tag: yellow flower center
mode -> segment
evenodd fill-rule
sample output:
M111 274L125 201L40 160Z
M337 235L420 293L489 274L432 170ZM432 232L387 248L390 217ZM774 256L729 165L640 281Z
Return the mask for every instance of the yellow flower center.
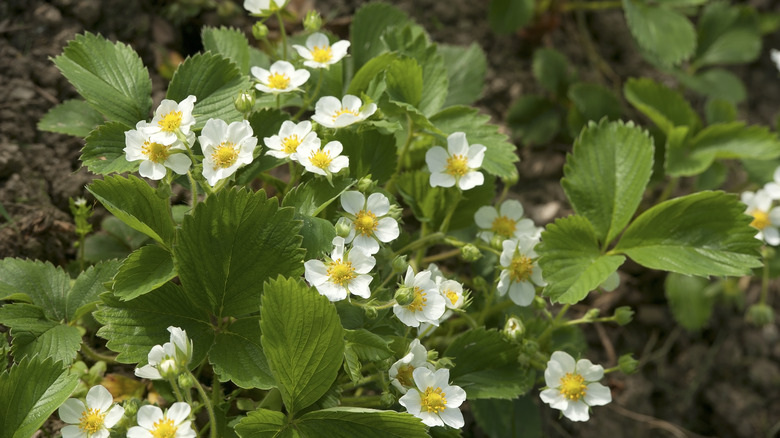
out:
M336 259L327 267L327 274L329 277L331 282L340 286L344 286L348 282L356 277L355 270L353 267L351 262L342 262L341 259Z
M760 230L762 230L771 224L771 222L768 213L760 210L756 210L750 213L754 218L750 225Z
M410 387L414 387L413 374L415 367L408 364L402 365L398 368L398 373L396 377L398 381L403 385L401 386Z
M278 89L282 90L287 88L290 82L290 78L285 74L275 73L270 75L268 79L268 87L274 89Z
M452 306L456 305L457 301L459 300L459 296L455 291L447 289L444 293L445 297L450 300Z
M495 218L490 229L495 233L503 237L512 237L516 229L516 221L509 218L505 216L500 216Z
M106 414L101 413L98 409L87 408L86 410L82 412L82 415L79 420L79 428L89 434L93 434L98 432L103 427L104 421Z
M527 281L531 276L533 271L532 260L526 256L520 255L514 258L511 262L509 268L510 278L515 282L520 282Z
M155 163L163 163L171 155L169 151L169 146L164 145L159 143L150 143L149 141L145 141L143 145L141 150L144 155L151 161Z
M299 139L297 135L293 134L282 140L283 152L289 154L295 153L298 147L302 143L301 139Z
M214 170L221 168L227 168L235 164L238 158L238 152L235 147L235 144L230 142L224 142L217 146L211 156L211 157L214 162Z
M465 156L456 154L448 158L445 170L445 173L457 178L464 176L469 170L467 158Z
M414 294L414 298L412 302L408 305L406 307L408 310L417 312L418 311L422 311L424 306L427 301L426 294L420 287L415 286L413 289Z
M376 215L369 211L360 210L356 217L354 221L354 225L357 232L365 236L370 235L377 229L378 223Z
M174 421L172 419L164 418L153 424L154 429L151 434L153 438L174 438L176 434L178 428L174 425Z
M162 117L158 124L163 131L168 132L172 132L176 131L180 127L182 120L182 111L172 111Z
M314 61L318 63L325 63L331 60L333 56L332 51L330 46L325 46L321 47L315 46L311 52Z
M440 413L445 410L447 402L445 395L446 395L440 387L433 388L429 386L421 397L421 411L426 411L429 413Z
M322 151L312 152L310 159L312 165L322 169L326 169L332 161L332 159L328 152Z
M566 373L560 380L559 392L567 399L573 401L577 401L586 395L586 391L587 387L584 382L584 377L579 374Z
M347 108L342 107L340 110L336 111L336 113L332 117L334 121L340 116L344 114L350 114L354 116L359 116L359 113L358 113Z

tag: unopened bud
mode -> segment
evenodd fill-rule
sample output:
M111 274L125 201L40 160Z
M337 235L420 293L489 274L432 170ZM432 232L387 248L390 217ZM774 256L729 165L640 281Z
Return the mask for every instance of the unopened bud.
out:
M139 409L141 404L139 400L135 398L131 398L133 399L126 400L123 404L124 411L124 415L129 418L135 417Z
M450 369L454 367L455 365L451 358L449 357L443 357L437 361L436 366L437 364L437 369L445 368Z
M172 378L177 376L179 372L178 367L174 358L168 357L160 362L157 367L159 371L163 378L168 379Z
M266 38L269 32L268 27L264 24L260 22L256 22L252 28L252 33L255 39L261 40Z
M371 174L360 179L357 183L357 187L359 191L364 193L369 192L376 186L376 182L372 179Z
M335 226L337 236L345 238L350 234L351 228L349 219L345 217L340 217Z
M474 262L480 259L482 255L481 251L475 245L471 244L466 244L461 249L461 255L464 260L468 262Z
M755 325L755 326L762 327L766 325L774 323L774 313L773 309L769 306L765 304L756 304L749 307L746 316L747 321Z
M390 393L388 392L384 392L380 397L380 404L385 408L389 408L395 404L396 402L396 397Z
M102 380L107 368L105 361L98 361L90 368L87 374L86 380L91 384L96 385Z
M502 183L506 186L512 187L513 186L518 183L519 179L519 175L517 171L514 171L510 176L502 178Z
M626 354L619 357L618 363L618 367L621 372L625 374L631 374L636 372L638 368L638 361L633 358L631 354Z
M500 235L498 234L494 234L490 242L490 246L495 249L499 251L503 251L503 243L505 239Z
M392 268L394 273L401 273L406 271L409 265L407 259L407 255L401 255L395 257L392 262Z
M88 373L88 368L86 364L82 361L78 361L74 363L73 363L70 368L71 373L74 373L79 375Z
M537 342L536 341L526 340L523 345L523 351L530 356L532 356L536 354L539 350L539 346Z
M375 307L369 306L365 306L364 309L365 316L369 319L376 319L378 316L378 311Z
M321 28L322 24L322 17L318 12L314 10L307 11L307 13L303 21L303 25L305 30L312 32L316 32Z
M628 324L633 320L634 311L628 306L622 306L615 309L614 316L615 320L619 325L623 326Z
M588 321L592 321L599 317L600 311L600 310L595 308L587 311L585 315L584 314L583 319Z
M238 95L234 101L234 105L237 110L244 115L245 118L253 111L255 103L255 97L253 91L243 91Z
M545 309L547 306L547 304L543 298L539 296L535 296L533 301L532 304L533 307L539 310Z
M761 249L761 254L764 259L770 260L774 258L776 254L776 249L770 246L766 245Z
M413 287L403 286L398 288L394 296L395 301L401 306L406 306L410 304L414 301L416 295Z
M387 215L387 216L392 218L398 221L400 220L403 214L403 209L399 207L399 206L395 204L391 204L389 211Z
M515 317L510 317L505 324L503 332L504 334L509 340L514 341L521 339L525 332L525 327L521 320Z
M195 382L193 381L192 376L188 373L183 373L185 374L180 374L177 378L177 380L179 387L183 389L188 390L194 387L195 386Z

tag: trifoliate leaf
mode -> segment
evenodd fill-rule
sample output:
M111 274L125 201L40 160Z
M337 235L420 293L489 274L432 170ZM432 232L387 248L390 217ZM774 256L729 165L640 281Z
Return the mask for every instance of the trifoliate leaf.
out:
M81 100L67 100L50 109L38 123L36 127L40 130L71 135L79 137L86 137L95 128L105 122L103 116L86 102Z
M365 64L378 55L387 50L385 45L381 42L380 38L390 27L402 25L410 21L408 17L396 7L386 3L371 3L363 6L356 11L352 19L352 25L350 30L351 52L355 71L359 70Z
M205 26L201 29L201 37L203 42L204 50L219 54L229 59L238 66L242 74L248 75L250 65L249 60L250 56L249 51L249 43L244 33L237 29L222 27L218 28Z
M15 304L7 304L0 308L0 318L5 326L9 327L12 339L12 353L16 362L23 358L36 356L43 357L51 357L55 360L70 364L76 356L81 344L81 334L77 328L47 318L42 308L31 304L17 303Z
M169 248L174 238L174 225L169 210L168 199L159 197L155 190L144 181L132 175L127 178L119 176L107 177L103 180L94 180L87 188L103 205L110 212L130 227L147 235Z
M177 275L171 253L160 246L152 244L142 247L131 254L123 261L114 279L112 287L115 296L125 301L132 299L159 288Z
M131 129L123 123L115 122L108 122L91 131L87 137L80 158L82 165L88 168L92 173L104 175L114 173L135 172L140 162L128 162L125 157L125 132Z
M693 133L702 126L699 117L684 97L679 93L661 84L647 78L633 79L628 80L624 86L624 95L631 104L653 121L666 135L674 126L688 126Z
M647 133L632 123L612 122L603 121L597 125L593 123L583 130L579 138L575 141L572 155L568 156L564 171L565 176L561 183L575 211L586 218L592 225L600 242L609 243L623 230L630 220L639 204L652 172L654 148L652 139Z
M542 243L535 248L540 256L539 262L544 278L548 284L544 290L544 295L550 297L551 301L568 304L574 304L585 298L590 291L594 290L610 276L625 261L625 257L620 255L603 255L595 230L588 220L578 214L564 218L558 219L552 224L548 225L542 236Z
M533 55L532 70L535 78L545 89L553 95L560 98L566 96L569 85L576 79L576 73L570 71L569 61L563 54L554 49L540 48L535 51Z
M487 67L487 61L485 53L477 43L473 43L468 47L440 44L438 46L438 52L442 57L447 70L448 84L448 90L443 107L447 107L455 105L471 105L482 95Z
M261 317L262 343L271 370L281 392L287 410L293 414L313 404L328 391L335 379L341 366L344 351L343 332L335 307L326 298L296 279L285 279L280 277L265 284L263 293Z
M128 126L134 126L138 121L147 119L152 104L151 93L151 80L141 59L131 47L120 42L112 43L101 36L87 32L82 35L78 35L68 43L62 54L54 58L54 62L63 74L94 109L106 116L110 120L120 122Z
M628 228L612 252L625 254L644 267L700 276L717 275L734 276L751 274L750 268L761 266L757 251L761 243L755 236L757 230L749 225L752 218L744 213L745 206L737 200L736 196L720 192L701 192L660 203L644 212Z
M215 372L223 382L230 380L240 387L247 389L251 388L270 389L276 385L261 345L261 334L259 317L254 316L236 320L217 334L214 345L209 353L209 361L214 367Z
M0 394L4 395L0 400L0 434L0 438L25 438L33 436L37 430L46 420L70 395L78 384L78 375L70 374L63 363L54 361L49 358L43 359L39 357L27 358L5 370L0 375Z
M277 198L267 199L264 190L254 193L244 190L231 189L222 191L209 197L197 206L191 215L185 217L173 249L174 259L182 286L186 292L190 294L200 307L207 309L218 318L246 315L259 310L263 282L280 275L297 276L303 273L303 250L300 246L301 237L297 234L301 224L293 219L293 208L279 208Z
M519 138L525 145L543 145L549 143L559 132L561 127L562 111L555 103L544 97L530 94L521 97L509 109L507 115L507 123L515 136Z
M488 19L491 29L495 32L501 34L508 34L520 29L530 23L534 13L534 6L535 2L532 0L491 0L488 13Z
M690 57L696 49L696 32L692 24L685 16L678 12L661 6L652 6L636 0L623 0L623 6L629 28L640 48L648 52L659 60L664 65L676 65Z
M673 273L669 273L664 283L665 291L669 306L676 321L688 331L695 331L701 329L709 322L715 301L709 281L702 278Z

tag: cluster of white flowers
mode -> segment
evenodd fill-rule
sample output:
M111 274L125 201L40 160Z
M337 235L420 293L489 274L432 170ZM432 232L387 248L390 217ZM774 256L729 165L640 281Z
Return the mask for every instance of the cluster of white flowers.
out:
M773 206L776 201L780 200L780 166L775 171L773 177L773 181L766 184L760 189L755 192L749 191L741 193L741 200L746 206L746 213L754 218L750 225L758 230L755 237L773 246L780 245L780 206Z
M170 332L170 341L160 345L155 345L150 351L147 356L148 364L140 368L135 368L135 375L139 377L154 380L158 380L175 376L182 372L189 364L192 358L193 348L193 343L188 337L185 330L178 327L169 326L167 330Z

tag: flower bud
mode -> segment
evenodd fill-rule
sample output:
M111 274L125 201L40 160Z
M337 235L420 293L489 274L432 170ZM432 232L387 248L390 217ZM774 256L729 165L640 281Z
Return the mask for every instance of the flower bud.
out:
M189 373L183 373L185 374L180 374L177 378L178 385L181 389L188 390L194 387L195 383L192 377Z
M774 313L773 309L769 306L765 304L754 304L748 308L746 316L747 321L755 325L755 326L762 327L766 325L774 323Z
M501 251L503 250L503 243L505 239L501 236L497 234L494 234L490 242L490 246L494 249Z
M633 318L634 312L629 306L622 306L615 309L614 316L615 320L618 324L622 326L626 325L631 322Z
M532 356L536 354L539 350L539 346L537 342L535 341L530 340L526 340L523 345L523 352L524 352L530 356Z
M509 340L514 341L521 339L525 332L525 326L519 318L514 317L510 317L506 322L503 331L504 334Z
M127 399L123 404L124 412L124 416L131 418L135 417L141 404L137 398Z
M346 238L350 234L351 228L349 221L346 217L342 217L338 219L338 220L335 226L336 234L340 237Z
M364 193L369 192L376 186L376 182L371 178L371 174L367 176L362 178L357 182L357 187L359 191Z
M618 363L618 367L621 372L625 374L632 374L636 372L638 368L638 361L632 357L631 353L620 356Z
M501 178L503 184L510 187L513 186L518 183L519 179L519 174L516 172L514 172L508 177Z
M414 301L416 295L413 287L403 286L398 288L394 296L395 301L401 306L406 306L410 304Z
M402 273L406 271L409 265L407 259L407 255L401 255L395 257L392 262L392 268L394 273Z
M374 307L370 306L366 306L364 309L365 314L368 319L376 319L378 316L378 310Z
M381 406L385 408L389 408L395 404L396 402L396 397L390 393L388 392L384 392L380 397L380 402Z
M260 22L256 22L252 28L252 33L255 39L261 40L266 38L269 32L268 27L264 24Z
M533 301L531 305L535 308L539 310L544 310L547 306L547 304L543 298L539 296L535 296Z
M389 211L387 215L387 216L392 218L398 221L400 220L403 214L403 209L399 207L399 206L395 204L391 204Z
M583 319L588 321L592 321L599 317L600 311L599 309L595 308L587 311L585 315L584 314Z
M253 111L255 103L255 97L253 91L243 91L238 95L234 101L234 105L237 110L244 115L245 118Z
M175 358L167 357L158 364L157 368L163 378L168 379L175 377L179 374L178 366L177 366Z
M86 364L82 361L78 361L74 363L73 363L70 368L71 373L78 374L78 375L87 374L88 372L88 368Z
M466 244L461 249L461 255L465 261L470 262L474 262L480 259L482 255L481 251L475 245L471 244Z
M312 32L316 32L321 28L322 24L322 17L318 12L314 10L307 11L307 13L303 21L303 25L305 30Z

